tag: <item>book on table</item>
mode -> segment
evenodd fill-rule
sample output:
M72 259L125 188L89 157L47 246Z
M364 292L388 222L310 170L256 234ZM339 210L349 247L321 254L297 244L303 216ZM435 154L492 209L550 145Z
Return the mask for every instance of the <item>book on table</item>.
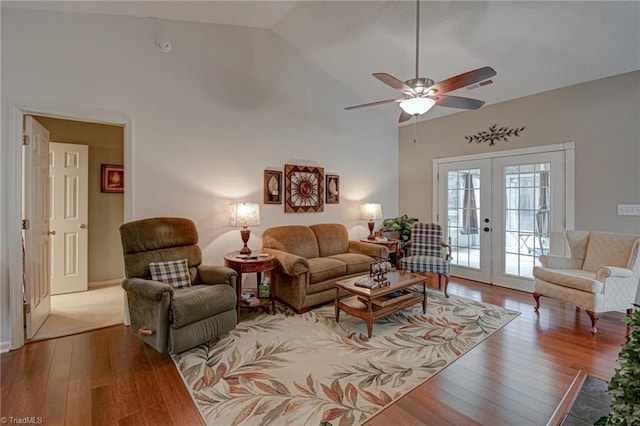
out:
M354 283L355 286L372 289L376 287L379 283L372 278L368 277L364 277L357 279Z

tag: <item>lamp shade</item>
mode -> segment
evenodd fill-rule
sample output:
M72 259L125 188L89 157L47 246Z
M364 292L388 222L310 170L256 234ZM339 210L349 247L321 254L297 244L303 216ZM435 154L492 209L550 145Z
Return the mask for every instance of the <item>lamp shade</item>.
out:
M382 218L382 207L380 203L366 203L361 205L361 219L370 221L380 219Z
M244 227L260 225L260 208L258 203L235 203L230 205L229 226L240 226Z
M412 98L406 99L399 103L399 106L407 113L413 115L420 115L425 113L431 109L435 105L436 101L435 99L424 97L416 97Z

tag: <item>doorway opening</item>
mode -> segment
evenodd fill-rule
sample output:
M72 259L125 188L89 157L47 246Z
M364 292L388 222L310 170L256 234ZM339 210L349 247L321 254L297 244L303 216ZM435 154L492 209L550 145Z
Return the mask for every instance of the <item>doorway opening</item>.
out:
M64 336L124 322L124 302L120 283L124 274L118 228L124 221L124 193L101 193L101 164L124 164L124 128L120 125L106 124L31 114L31 116L49 132L49 166L51 171L48 184L49 229L51 252L50 260L51 270L48 281L51 298L51 311L37 331L32 329L31 341ZM60 172L60 168L71 170L70 166L78 163L80 157L86 172L85 177L72 176L70 172ZM78 208L85 202L85 215L77 214ZM88 151L88 154L76 154Z

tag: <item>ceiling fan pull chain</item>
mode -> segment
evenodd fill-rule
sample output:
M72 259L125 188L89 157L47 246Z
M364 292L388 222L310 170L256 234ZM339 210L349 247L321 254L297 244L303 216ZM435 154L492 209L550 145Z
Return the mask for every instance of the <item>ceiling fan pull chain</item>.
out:
M414 118L413 126L414 134L413 140L414 144L416 143L417 139L416 130L416 126L418 118L418 115L415 115Z

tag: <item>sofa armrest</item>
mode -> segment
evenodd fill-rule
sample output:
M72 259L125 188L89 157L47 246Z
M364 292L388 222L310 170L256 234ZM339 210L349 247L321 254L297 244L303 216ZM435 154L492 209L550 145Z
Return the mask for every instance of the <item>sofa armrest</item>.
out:
M552 255L540 255L539 258L540 262L543 267L557 269L582 269L583 260L579 259L565 257Z
M627 278L632 277L633 271L629 269L625 268L610 266L602 266L597 269L596 274L596 280L603 282L607 278Z
M366 255L373 257L388 258L388 250L385 246L378 244L362 242L361 241L349 240L349 244L347 252L352 253L356 253Z
M237 272L229 267L209 265L199 265L197 268L200 279L204 284L227 284L236 289Z
M157 281L140 278L127 278L122 283L122 288L126 291L135 293L139 296L144 298L158 301L162 299L164 293L170 293L170 297L172 298L174 290L171 285Z
M309 270L309 263L306 258L276 249L267 248L263 248L262 252L270 253L274 255L284 273L291 276L298 276L308 272Z

